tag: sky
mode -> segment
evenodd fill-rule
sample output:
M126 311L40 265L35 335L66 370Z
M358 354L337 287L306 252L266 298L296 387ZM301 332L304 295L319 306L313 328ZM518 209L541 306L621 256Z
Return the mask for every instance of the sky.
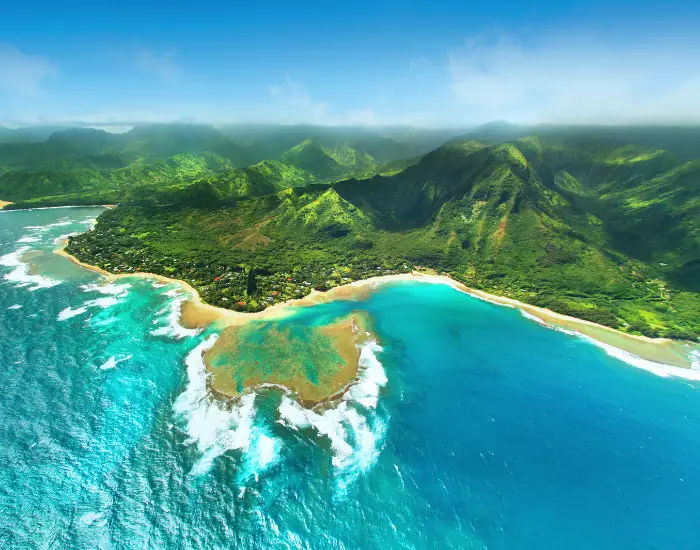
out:
M700 2L669 0L664 2L595 0L585 2L505 0L497 2L446 1L260 2L85 2L78 0L70 2L6 2L0 18L0 125L58 124L71 123L112 127L148 122L198 122L209 123L254 122L371 125L405 124L434 127L475 125L498 119L518 123L700 123Z

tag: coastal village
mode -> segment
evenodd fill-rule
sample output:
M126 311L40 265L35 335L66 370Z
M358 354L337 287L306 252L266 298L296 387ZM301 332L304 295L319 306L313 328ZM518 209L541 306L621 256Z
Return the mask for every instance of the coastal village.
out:
M220 265L166 256L159 257L151 253L147 254L143 249L123 254L113 251L105 252L98 247L94 247L69 239L66 249L69 253L76 253L91 264L116 274L139 273L154 273L182 280L196 288L202 299L209 304L238 311L257 312L277 303L306 296L313 290L323 291L355 281L378 276L405 273L421 270L421 266L399 263L388 265L371 265L367 262L347 265L317 263L286 271L276 271L258 268L248 264Z

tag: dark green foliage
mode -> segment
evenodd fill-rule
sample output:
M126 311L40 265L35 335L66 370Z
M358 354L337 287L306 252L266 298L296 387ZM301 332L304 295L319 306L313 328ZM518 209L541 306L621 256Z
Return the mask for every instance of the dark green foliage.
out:
M82 259L114 271L151 271L188 280L210 303L253 311L273 303L373 275L410 271L418 266L445 272L466 284L634 333L681 338L697 338L700 270L700 161L687 158L689 149L663 150L664 144L680 145L670 130L651 131L646 140L622 142L624 136L642 135L631 130L602 130L596 141L596 129L539 128L533 135L520 137L520 129L502 125L480 130L487 143L466 139L453 141L415 160L390 159L390 153L411 149L394 135L304 127L253 127L247 140L242 127L217 130L198 128L191 137L182 128L141 130L116 147L112 136L92 135L98 146L87 156L74 155L86 135L61 134L46 144L25 144L64 151L62 160L32 171L18 161L0 175L0 198L33 200L21 204L79 204L88 201L123 204L101 216L95 231L72 239L68 249ZM107 167L148 147L169 157L146 154L117 169ZM241 168L234 161L241 147L257 162ZM503 134L517 134L514 141L498 142ZM263 150L270 154L265 161L255 157ZM35 198L49 189L55 194Z
M173 202L183 204L200 188L210 194L208 187L201 187L202 180L207 180L223 199L270 194L290 187L351 177L368 177L378 173L394 173L412 161L405 160L428 150L453 134L447 131L416 131L402 140L387 137L376 131L351 128L326 128L306 126L229 126L225 132L203 125L157 124L137 127L119 136L88 128L60 129L52 133L9 131L0 136L0 198L18 203L15 207L44 206L75 204L153 201L162 204ZM188 192L184 189L195 184L200 185Z
M247 276L247 286L246 291L248 295L254 295L257 291L258 287L256 281L256 272L255 268L249 268Z

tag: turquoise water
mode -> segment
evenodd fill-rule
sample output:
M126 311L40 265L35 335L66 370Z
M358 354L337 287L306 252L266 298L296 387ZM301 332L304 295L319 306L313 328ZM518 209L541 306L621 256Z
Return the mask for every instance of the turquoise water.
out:
M300 311L292 321L311 324L324 323L357 307L370 311L379 341L362 349L361 381L334 409L307 412L275 389L259 391L228 407L208 399L200 354L217 335L184 330L175 323L181 291L133 277L106 286L101 278L51 253L59 236L86 229L100 209L73 208L0 213L0 546L11 548L214 548L700 548L700 389L693 379L662 377L615 359L587 341L537 325L514 310L482 302L442 285L406 283L385 286L364 303L335 302Z

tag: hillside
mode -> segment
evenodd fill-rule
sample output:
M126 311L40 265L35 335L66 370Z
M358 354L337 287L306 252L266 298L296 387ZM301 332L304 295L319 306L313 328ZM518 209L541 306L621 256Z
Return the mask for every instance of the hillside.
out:
M110 203L159 198L168 201L173 192L206 180L226 196L260 195L306 183L369 176L428 151L438 137L449 138L450 134L427 131L424 141L418 138L423 134L417 129L415 137L405 143L384 137L373 131L350 128L325 129L301 126L237 127L225 130L203 125L158 124L136 127L121 135L88 128L59 129L40 139L48 129L26 130L7 130L0 135L0 198L16 202L15 207Z
M696 339L700 331L698 286L700 197L697 161L686 161L672 152L641 146L610 146L603 142L593 147L570 147L558 139L528 137L491 146L471 139L450 141L397 173L328 183L299 185L256 198L233 199L214 183L200 190L207 198L196 205L192 193L187 199L172 197L170 204L127 204L101 215L95 231L71 239L69 251L85 261L113 271L151 271L187 280L211 303L246 310L257 310L275 302L372 275L408 271L418 266L445 272L469 285L638 334ZM324 149L311 141L299 149L302 154L312 146L314 156Z

